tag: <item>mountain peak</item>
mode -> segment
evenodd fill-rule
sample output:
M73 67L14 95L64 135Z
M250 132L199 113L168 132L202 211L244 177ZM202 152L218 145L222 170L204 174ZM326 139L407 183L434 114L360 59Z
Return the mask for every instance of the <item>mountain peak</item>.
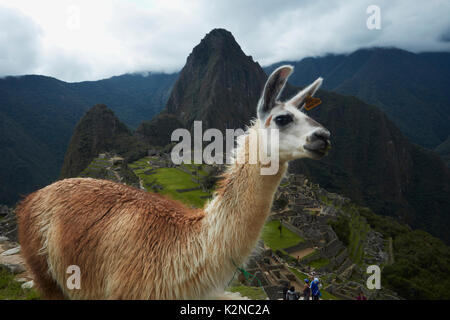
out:
M176 116L184 126L190 128L194 120L202 120L204 125L208 128L216 128L221 129L242 127L248 119L254 116L257 102L261 90L266 78L264 71L251 57L245 54L231 33L224 29L212 29L193 50L181 72L179 77L173 88L171 95L167 103L165 111Z
M232 34L232 33L224 29L214 29L209 32L193 50L189 56L187 60L187 64L191 63L196 64L207 64L209 60L219 58L223 59L230 56L233 57L247 57L244 53Z
M232 39L235 41L234 37L231 32L225 29L221 28L214 28L216 29L212 29L205 37L205 38L212 37L225 38Z
M228 31L224 29L214 29L205 35L205 37L201 40L200 44L212 46L216 48L219 48L223 46L231 46L237 48L240 50L240 46L239 46L231 32Z
M120 149L119 142L125 144L131 145L132 136L129 130L115 115L113 111L103 104L97 104L87 111L76 126L68 147L65 157L61 172L61 178L75 177L101 152L111 151L116 149Z

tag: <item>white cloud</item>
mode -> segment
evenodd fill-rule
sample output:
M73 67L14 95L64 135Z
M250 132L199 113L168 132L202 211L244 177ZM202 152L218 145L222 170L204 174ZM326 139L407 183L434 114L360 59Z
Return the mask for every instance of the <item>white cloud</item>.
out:
M347 1L329 0L262 0L256 1L230 0L226 1L194 0L151 1L139 0L77 0L17 0L13 1L0 0L0 26L4 31L0 31L0 75L12 74L39 73L70 81L93 80L132 71L161 71L172 72L180 69L194 46L212 29L218 27L230 30L245 52L263 65L283 60L297 60L307 56L350 52L362 47L377 46L394 46L413 51L450 51L450 43L447 39L450 28L450 2L446 0L433 0L413 3L407 0L351 0ZM381 10L381 30L368 30L366 26L367 15L366 8L372 4L378 5ZM74 22L79 21L79 29Z
M36 24L18 10L0 7L0 75L15 75L34 70L38 65L40 51L39 46L40 42L41 30L37 24Z

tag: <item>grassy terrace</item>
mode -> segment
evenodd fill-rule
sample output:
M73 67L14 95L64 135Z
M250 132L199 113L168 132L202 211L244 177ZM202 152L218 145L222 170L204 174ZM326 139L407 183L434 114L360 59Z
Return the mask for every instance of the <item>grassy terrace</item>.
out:
M280 224L280 221L272 220L274 221L267 222L264 227L262 234L262 238L266 245L267 245L274 250L281 250L295 245L305 240L290 230L282 226L282 233L280 238L280 233L278 228Z
M238 292L243 296L245 296L253 300L266 300L267 296L263 289L259 287L241 286L232 286L234 287L230 287L226 290L228 290L231 292Z
M163 186L163 189L157 192L166 195L175 200L178 200L188 205L202 208L207 199L201 197L209 196L211 194L201 191L203 190L198 190L180 193L175 190L180 189L187 189L200 187L199 185L193 181L191 175L183 171L176 168L161 168L155 169L155 174L145 174L145 172L153 168L148 162L148 158L144 158L128 165L141 180L142 180L143 184L147 191L154 192L151 185L156 184ZM185 165L188 169L192 170L194 165ZM199 170L199 174L206 174L201 170Z
M350 232L349 241L350 239L349 248L349 254L352 259L356 264L361 265L363 261L364 255L364 250L363 246L370 228L370 226L366 223L365 219L360 216L357 212L352 212L351 219L349 223L350 225Z
M316 268L314 269L318 269L327 265L331 262L329 261L331 260L323 258L319 258L319 259L311 261L309 264L310 266Z
M305 274L301 272L294 268L290 267L289 266L289 270L303 283L304 279L308 278L309 280L309 277Z
M21 283L14 280L14 276L9 273L6 269L0 267L0 300L34 300L39 299L39 294L33 289L21 289Z

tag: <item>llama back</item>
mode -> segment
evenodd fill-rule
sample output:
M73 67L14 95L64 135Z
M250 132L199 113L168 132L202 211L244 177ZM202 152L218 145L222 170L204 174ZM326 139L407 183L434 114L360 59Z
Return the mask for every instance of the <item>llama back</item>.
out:
M171 269L171 263L166 257L173 256L173 250L180 250L180 245L186 244L189 231L198 232L199 222L204 216L200 213L188 210L178 203L158 195L149 193L123 185L103 180L74 178L59 181L28 196L18 207L19 238L27 265L33 274L38 288L47 298L104 299L134 299L167 298L167 287L172 283L161 283L169 278L162 273ZM81 273L81 289L71 289L67 287L66 283L71 274L66 271L71 266L78 266Z

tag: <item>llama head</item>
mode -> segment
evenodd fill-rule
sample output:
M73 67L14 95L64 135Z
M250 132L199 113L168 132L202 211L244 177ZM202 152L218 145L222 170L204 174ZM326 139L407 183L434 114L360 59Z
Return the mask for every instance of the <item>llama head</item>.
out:
M306 158L319 159L326 155L330 146L330 132L317 122L301 111L306 99L313 96L322 83L322 78L319 78L298 93L288 101L282 102L278 100L281 92L289 76L293 70L292 66L286 65L278 68L270 75L266 83L257 107L257 115L260 122L260 128L271 129L278 129L279 139L279 155L280 161L288 161L301 158Z

